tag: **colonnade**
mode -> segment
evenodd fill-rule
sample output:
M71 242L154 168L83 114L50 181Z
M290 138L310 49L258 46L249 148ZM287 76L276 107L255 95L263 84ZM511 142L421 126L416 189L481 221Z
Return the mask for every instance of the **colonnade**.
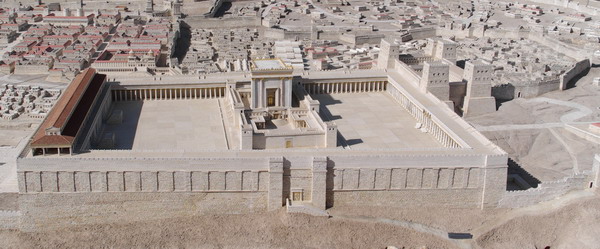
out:
M421 123L423 127L445 147L452 148L460 148L461 146L436 123L433 119L431 114L426 110L424 110L416 105L402 93L399 90L392 86L392 87L388 89L388 93L404 108L420 123Z
M326 83L310 83L304 84L304 89L310 94L319 94L342 93L347 93L370 92L385 91L387 86L387 81L372 81L368 82L348 82Z
M213 88L176 88L154 89L134 89L112 90L112 97L113 101L126 101L149 100L162 100L185 99L204 99L219 98L225 95L225 87L215 87Z
M124 65L124 67L106 68L94 68L96 69L98 73L113 72L135 72L135 68L125 67Z

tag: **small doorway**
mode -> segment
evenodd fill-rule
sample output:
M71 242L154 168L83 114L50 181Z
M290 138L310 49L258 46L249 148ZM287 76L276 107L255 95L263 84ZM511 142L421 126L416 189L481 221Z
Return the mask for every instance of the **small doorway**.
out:
M301 191L293 191L292 194L292 201L303 201L303 192Z
M292 148L293 146L293 141L291 139L287 139L285 142L285 148Z
M275 100L276 96L275 97L276 90L274 89L269 89L267 92L267 106L270 107L277 105Z

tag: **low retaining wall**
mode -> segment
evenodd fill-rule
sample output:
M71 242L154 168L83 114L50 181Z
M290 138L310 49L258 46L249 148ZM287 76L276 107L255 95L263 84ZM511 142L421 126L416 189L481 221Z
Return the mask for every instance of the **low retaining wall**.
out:
M596 171L590 171L572 175L561 180L549 182L545 182L538 185L538 187L520 191L510 191L506 192L504 197L500 200L499 207L508 208L518 208L536 204L542 202L551 200L562 196L571 191L589 188L589 184L592 179L592 175L596 173Z
M572 80L578 77L583 73L590 69L591 65L591 64L589 59L585 59L578 62L569 70L560 76L560 89L563 90L567 89L568 83Z

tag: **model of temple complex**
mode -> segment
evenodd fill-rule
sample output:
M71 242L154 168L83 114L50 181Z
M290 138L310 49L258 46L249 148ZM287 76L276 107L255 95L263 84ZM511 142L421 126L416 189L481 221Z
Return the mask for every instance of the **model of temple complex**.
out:
M577 0L551 1L425 0L268 0L130 0L126 1L48 0L0 0L0 231L0 247L90 247L59 242L64 239L85 237L82 243L115 247L149 247L154 227L160 227L161 247L254 247L385 248L381 243L397 242L398 248L518 248L583 247L597 245L594 235L593 222L600 176L600 68L600 2ZM113 244L98 231L108 231L128 240L121 244ZM546 226L567 219L578 224L561 227ZM577 216L563 209L587 209ZM247 234L261 233L258 239L244 239ZM190 242L180 238L201 233ZM53 237L48 245L39 236ZM224 240L238 240L239 244L227 244ZM218 233L221 239L204 238ZM131 233L148 239L129 238Z

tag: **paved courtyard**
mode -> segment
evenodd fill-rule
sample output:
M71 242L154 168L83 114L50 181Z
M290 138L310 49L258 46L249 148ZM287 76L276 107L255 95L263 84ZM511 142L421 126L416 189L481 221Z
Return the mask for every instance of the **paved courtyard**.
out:
M123 123L119 125L107 125L105 131L113 132L116 137L117 149L146 150L159 150L194 151L210 149L227 149L227 143L219 106L218 99L195 99L193 100L175 100L114 102L114 110L123 109Z
M395 101L391 96L386 93L376 92L364 93L322 94L311 96L315 99L320 101L322 107L321 115L325 121L334 121L338 126L339 134L343 137L342 141L338 138L338 146L349 146L352 148L421 148L442 147L433 136L415 129L416 120Z

